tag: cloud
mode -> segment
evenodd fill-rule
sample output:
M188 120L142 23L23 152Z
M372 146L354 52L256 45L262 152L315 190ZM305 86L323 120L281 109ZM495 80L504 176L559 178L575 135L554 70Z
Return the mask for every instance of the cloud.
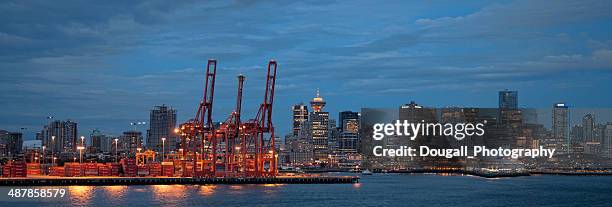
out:
M244 98L245 114L254 113L262 98L267 60L274 58L278 60L277 91L275 118L279 130L289 129L290 116L289 105L307 100L313 96L315 88L322 88L330 110L354 110L373 101L372 97L392 97L396 104L405 98L438 100L441 104L454 101L444 95L449 91L493 91L503 88L543 88L531 99L563 90L578 93L609 89L611 84L602 84L610 74L612 50L609 37L610 3L603 1L574 2L566 1L512 1L499 3L479 2L459 5L446 2L399 2L395 4L384 4L365 1L344 2L316 1L295 2L287 1L187 1L173 2L155 1L91 2L8 1L0 3L0 69L0 102L5 110L0 111L0 128L17 125L13 120L28 126L43 123L36 117L54 113L57 117L78 119L85 129L102 126L117 133L126 128L121 124L136 119L146 119L152 105L169 104L179 110L179 121L190 117L201 99L206 61L210 58L218 59L215 116L222 117L231 110L235 101L236 77L239 73L246 75ZM466 102L477 104L489 98L482 94L473 94ZM611 103L608 98L597 103Z

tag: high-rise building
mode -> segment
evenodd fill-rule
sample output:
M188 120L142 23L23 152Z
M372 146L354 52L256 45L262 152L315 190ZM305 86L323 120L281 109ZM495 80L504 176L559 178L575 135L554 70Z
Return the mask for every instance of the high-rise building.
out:
M507 89L503 91L499 91L499 108L502 109L518 109L518 91L508 91Z
M359 140L358 133L355 133L347 131L343 131L339 133L339 138L338 151L341 153L357 153L359 148Z
M334 119L329 119L328 124L329 125L328 130L329 128L328 137L328 152L331 154L336 154L338 153L339 145L339 136L340 130L337 126L336 128L336 120Z
M4 130L0 130L0 157L10 158L14 157L20 153L22 149L23 143L22 133L16 132L11 132Z
M173 133L176 126L176 110L172 109L172 108L165 105L156 106L151 110L150 115L150 128L147 135L147 143L146 141L147 148L153 150L157 152L161 152L163 147L168 151L175 150L177 140L177 136ZM161 140L165 137L165 141Z
M339 113L339 126L342 132L343 131L354 132L358 132L359 128L359 116L360 116L358 112L347 111L343 111Z
M582 138L584 141L584 152L588 154L599 155L600 153L600 140L595 136L596 128L595 118L593 114L586 114L582 119Z
M553 147L559 150L562 150L569 154L570 145L569 141L569 107L564 103L557 103L553 105L552 116L552 132L553 130L552 136L551 143L546 143L551 147Z
M304 123L309 120L308 119L308 111L307 106L302 103L295 105L292 107L293 121L293 135L297 136L302 125Z
M105 139L105 135L100 132L100 130L96 129L94 129L90 135L91 145L90 144L91 152L96 153L102 152L101 147L102 149L102 144Z
M325 162L329 154L329 149L328 145L329 137L329 113L322 111L326 103L320 95L318 88L317 90L317 96L310 102L313 112L310 113L309 118L312 139L312 143L314 148L313 152L315 161L321 162Z
M603 147L604 157L608 158L612 158L612 123L608 123L605 125L604 132Z
M43 144L55 153L70 152L76 152L78 136L77 123L70 120L64 121L59 120L55 120L46 125L41 132L43 140Z
M518 109L518 91L508 91L507 89L503 91L499 91L499 98L498 119L498 123L502 125L516 128L522 125L522 121L523 119L522 115L522 111Z
M124 153L127 155L133 155L137 152L138 152L139 147L142 150L143 143L142 132L136 131L125 131L127 132L123 132L123 135L119 137L118 145L118 149L120 153Z
M339 124L338 147L338 151L343 154L352 153L357 153L359 146L359 128L360 114L357 112L348 111L344 111L339 113Z

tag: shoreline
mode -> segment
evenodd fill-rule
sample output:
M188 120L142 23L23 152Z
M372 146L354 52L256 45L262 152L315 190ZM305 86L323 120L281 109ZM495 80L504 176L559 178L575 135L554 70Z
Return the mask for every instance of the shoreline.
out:
M27 178L4 178L0 179L0 186L61 186L84 185L98 186L105 185L170 185L175 184L190 185L223 184L348 184L359 183L359 177L355 176L333 176L311 177L303 176L305 177L281 177L259 178L192 178L170 177L163 178L159 177L152 178L150 177L49 177Z
M536 171L514 172L481 172L477 171L455 170L435 170L415 169L413 170L394 170L383 172L376 170L372 173L379 174L389 173L410 174L419 174L438 173L461 174L470 175L487 178L517 177L527 176L548 175L576 176L612 176L612 172L567 172L545 171ZM351 173L359 174L359 172L354 172L344 171L336 169L330 170L306 170L306 173L332 173L334 172Z

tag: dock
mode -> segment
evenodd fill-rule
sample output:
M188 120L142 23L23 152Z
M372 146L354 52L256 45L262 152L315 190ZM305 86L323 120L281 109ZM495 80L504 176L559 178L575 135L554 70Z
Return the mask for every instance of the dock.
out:
M89 186L129 185L171 185L175 184L188 185L227 184L315 184L350 184L359 182L359 177L353 176L321 176L323 177L313 176L295 177L279 177L257 178L202 178L180 177L54 177L22 178L4 178L0 179L0 186Z

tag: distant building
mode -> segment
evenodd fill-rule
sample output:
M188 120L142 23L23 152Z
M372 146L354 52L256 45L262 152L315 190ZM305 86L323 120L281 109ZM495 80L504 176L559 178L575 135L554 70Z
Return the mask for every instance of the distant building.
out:
M301 126L304 122L308 121L308 109L306 105L302 104L297 104L292 107L292 112L293 116L292 121L293 119L293 135L297 136L301 127Z
M310 113L309 118L312 140L312 144L314 148L314 157L315 161L320 162L325 162L328 157L329 153L329 113L322 111L326 103L320 95L318 88L316 97L312 99L310 103L313 110L314 111Z
M19 154L22 150L23 142L22 133L16 132L11 132L4 130L0 130L0 157L12 158Z
M350 153L357 153L359 148L359 140L358 133L351 132L347 131L343 131L339 133L339 139L338 144L339 142L338 151L341 153L345 153L343 154Z
M136 131L125 131L127 132L123 132L123 135L119 137L118 144L118 152L126 155L134 155L134 154L139 151L136 149L141 148L142 150L143 142L142 132Z
M612 123L607 123L605 126L603 143L603 147L604 157L608 158L612 158Z
M582 119L582 140L584 140L584 152L588 154L599 155L600 155L600 143L602 141L595 136L596 131L596 127L595 118L593 114L586 114Z
M46 125L41 132L43 140L43 144L55 153L60 153L64 152L67 153L72 152L76 152L77 142L78 138L78 134L77 123L70 120L64 121L59 120L55 120Z
M334 119L329 119L328 124L329 125L328 130L329 128L328 137L328 150L329 154L335 154L339 153L338 148L339 150L339 136L340 130L337 126L336 128L336 120Z
M106 135L102 137L101 136L101 140L100 151L104 153L114 153L114 139L117 138L117 137Z
M518 109L518 91L508 91L507 89L503 91L499 91L499 108L502 109Z
M564 103L557 103L553 105L552 116L552 139L547 143L548 147L556 148L558 150L563 150L568 153L569 153L569 111L569 107Z
M170 151L176 150L177 142L177 137L174 133L174 129L176 128L176 110L172 109L172 108L165 105L156 106L151 110L150 115L150 127L148 131L146 144L148 149L153 150L157 152L161 152L165 144L165 150ZM165 143L161 140L165 137Z
M100 132L100 130L96 129L94 129L90 135L91 144L90 147L92 153L97 153L102 152L102 144L106 139L105 135Z
M343 111L339 113L339 118L338 120L341 131L357 132L358 130L358 125L360 116L358 112L348 111Z
M507 89L499 92L498 123L502 125L516 128L522 125L522 119L523 121L522 112L518 108L518 91L508 91Z

